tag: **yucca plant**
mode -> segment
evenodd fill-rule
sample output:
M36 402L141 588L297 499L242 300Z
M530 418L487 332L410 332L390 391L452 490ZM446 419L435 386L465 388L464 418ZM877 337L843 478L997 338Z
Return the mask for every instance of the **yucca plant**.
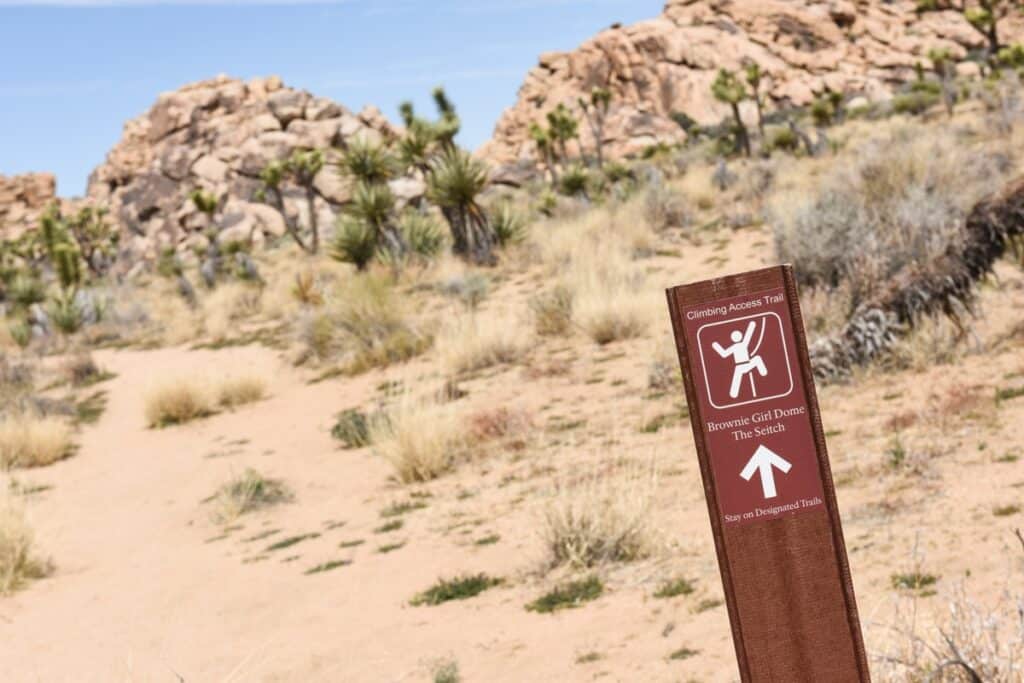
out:
M503 247L522 242L526 236L526 225L523 218L512 206L510 202L504 201L491 211L491 224L497 245Z
M403 213L399 220L399 230L405 243L411 253L427 259L433 258L440 252L444 241L442 230L433 216L422 211L410 210Z
M553 143L557 145L562 164L568 163L569 157L567 145L569 141L577 137L578 133L578 122L571 112L563 103L559 103L554 109L548 112L546 116L549 128L549 135Z
M533 121L529 128L529 134L534 143L540 161L547 169L550 176L551 183L554 185L558 183L558 175L554 160L553 142L549 131Z
M12 339L18 347L23 349L27 347L31 340L31 328L25 320L19 318L8 322L8 329Z
M84 322L83 313L73 290L67 290L54 296L48 308L48 314L55 328L64 334L69 335L78 331Z
M329 254L332 258L340 262L353 264L361 271L365 270L375 255L377 248L377 234L373 227L368 223L348 215L343 215L338 218L335 234L331 242Z
M6 289L6 298L18 307L27 308L33 304L45 301L45 287L39 279L27 273L16 274Z
M386 148L382 145L360 136L349 142L342 156L339 166L342 173L368 184L380 184L385 182L394 175L395 162Z
M486 214L477 201L477 197L488 184L487 166L461 149L452 147L432 161L428 178L428 198L440 207L451 231L454 253L475 263L490 265L494 263L493 249L494 237Z

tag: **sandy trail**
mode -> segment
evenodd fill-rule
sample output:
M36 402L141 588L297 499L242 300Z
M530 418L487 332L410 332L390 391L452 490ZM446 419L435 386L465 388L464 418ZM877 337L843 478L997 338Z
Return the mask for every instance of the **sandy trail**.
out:
M342 451L328 433L334 415L343 408L373 403L382 382L399 379L417 387L439 382L426 361L313 384L272 351L255 346L209 350L98 351L97 361L118 376L100 385L110 400L100 421L80 432L77 455L47 468L17 473L21 480L54 487L33 497L30 513L43 548L58 563L55 575L0 601L0 657L5 681L426 681L432 660L451 655L468 681L612 680L617 681L735 681L735 662L718 577L688 422L675 422L653 434L640 431L640 423L678 407L679 397L645 398L649 339L601 347L561 340L538 347L533 360L565 357L569 373L529 378L521 367L501 368L467 382L471 405L504 404L530 410L541 434L524 457L499 454L424 486L401 486L390 480L391 469L367 449ZM996 406L990 398L995 387L1024 381L1021 335L1001 341L1024 304L1024 280L1017 270L1002 269L1002 291L983 296L986 317L976 326L985 350L925 371L874 372L820 392L860 610L865 624L889 620L894 597L890 575L919 565L940 576L938 595L923 598L924 607L940 613L945 595L962 579L981 600L995 600L1024 564L1011 532L1022 516L993 517L992 506L1024 500L1024 397ZM662 469L657 512L669 552L652 560L601 569L609 591L594 603L552 615L531 614L522 608L556 579L538 576L538 512L551 478L585 470L620 453L656 459ZM193 423L159 430L144 428L141 399L148 384L175 375L213 378L247 371L268 379L270 398ZM246 515L225 534L202 502L222 483L248 466L288 483L295 501ZM430 608L409 606L408 600L439 577L478 570L505 577L507 583L473 599ZM922 415L907 440L913 452L922 432L935 443L916 474L892 473L881 464L894 436L890 418L912 410ZM426 508L409 513L398 531L377 534L384 505L408 498L411 490L429 494ZM660 580L679 573L694 580L699 590L691 596L659 601L650 596ZM967 389L984 396L966 408L936 408L951 391ZM729 270L755 265L759 234L754 232ZM688 273L661 272L658 279L690 279L722 268L710 261ZM570 435L550 427L554 418L587 420ZM320 562L352 561L329 572L305 574ZM274 541L317 533L286 548L266 550ZM526 281L506 283L510 295L525 296ZM869 643L876 648L889 636L869 627ZM685 646L697 654L675 661L668 655ZM491 546L473 542L492 533L502 539ZM593 662L577 663L588 652L600 655ZM380 546L405 544L384 554Z

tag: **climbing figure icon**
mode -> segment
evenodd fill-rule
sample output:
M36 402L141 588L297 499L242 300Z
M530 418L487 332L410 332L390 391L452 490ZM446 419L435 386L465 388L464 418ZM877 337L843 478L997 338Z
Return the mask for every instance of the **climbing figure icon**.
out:
M733 344L724 348L719 342L713 342L712 347L723 359L731 356L735 366L729 391L730 398L734 399L738 397L743 377L748 376L752 396L756 398L757 394L753 371L762 377L767 376L767 368L758 351L764 338L765 325L762 319L760 336L753 349L749 348L757 326L756 321L752 320L748 323L746 330L736 329L731 332L730 337Z

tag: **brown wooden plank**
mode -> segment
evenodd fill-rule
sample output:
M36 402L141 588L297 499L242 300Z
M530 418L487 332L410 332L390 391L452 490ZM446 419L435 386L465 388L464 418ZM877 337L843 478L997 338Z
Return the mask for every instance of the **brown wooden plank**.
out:
M870 680L838 510L792 268L781 266L670 288L667 294L692 426L741 677L745 681L854 683Z

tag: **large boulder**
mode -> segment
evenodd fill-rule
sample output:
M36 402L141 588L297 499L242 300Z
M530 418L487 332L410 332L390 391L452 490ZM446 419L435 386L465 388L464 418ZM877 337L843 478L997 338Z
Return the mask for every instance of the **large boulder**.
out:
M355 135L388 143L402 133L375 108L368 107L357 114L330 100L284 86L277 77L243 81L221 76L160 95L151 110L125 124L123 136L89 178L87 194L90 199L111 204L111 213L127 232L139 238L123 241L134 257L152 257L164 246L186 247L201 238L196 234L206 228L207 222L194 208L188 195L196 188L215 193L222 202L216 220L228 239L277 237L285 233L282 219L273 209L257 201L260 171L271 161L287 159L295 150L343 148ZM315 179L317 215L325 229L351 196L351 181L338 176L337 164L327 163ZM284 201L289 215L303 216L308 212L302 193L287 190ZM6 203L0 183L0 212ZM337 161L333 151L327 159Z
M983 38L956 11L917 13L914 0L883 2L872 0L765 0L738 2L711 0L668 0L660 17L627 26L613 25L570 52L545 52L522 82L516 103L501 115L492 138L477 153L502 168L536 156L528 128L561 103L571 108L580 120L579 143L587 153L594 153L594 138L576 102L595 86L607 87L613 94L611 109L602 136L607 157L626 156L654 143L684 141L686 133L673 121L673 114L684 114L704 126L719 123L729 111L712 97L709 87L719 68L736 70L749 61L757 62L767 74L763 87L771 106L804 106L826 90L864 96L871 100L888 99L898 85L912 77L917 63L929 68L928 51L933 48L948 48L960 74L977 67L966 60L970 51L983 47ZM1024 39L1024 18L1014 14L1000 22L1002 41L1009 43ZM742 113L753 119L753 107ZM580 153L578 144L569 153Z
M50 203L56 199L56 181L54 175L47 173L30 173L6 177L0 174L0 238L15 238L36 224L40 212Z

